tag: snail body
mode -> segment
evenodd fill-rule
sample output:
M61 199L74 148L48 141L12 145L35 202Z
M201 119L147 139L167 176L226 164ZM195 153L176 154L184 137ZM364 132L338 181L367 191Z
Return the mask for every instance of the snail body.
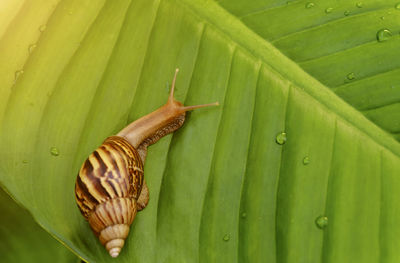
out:
M133 122L123 129L115 136L108 137L86 160L81 167L76 180L75 189L76 202L81 213L89 223L91 228L112 257L117 257L121 250L129 233L130 227L138 211L145 208L149 200L149 192L145 182L143 168L147 152L147 147L166 135L180 128L184 123L186 111L209 106L218 105L218 103L207 104L192 106L185 106L174 99L174 92L175 82L178 71L177 69L173 80L170 94L167 103L155 111Z

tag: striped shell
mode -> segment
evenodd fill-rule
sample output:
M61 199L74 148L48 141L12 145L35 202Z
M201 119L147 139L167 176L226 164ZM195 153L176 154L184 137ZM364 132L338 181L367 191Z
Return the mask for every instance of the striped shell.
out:
M140 156L134 147L129 144L124 138L117 136L111 136L106 139L100 147L93 152L83 164L78 174L75 186L75 195L78 206L82 214L88 221L93 231L100 241L106 248L112 257L117 257L129 232L130 227L137 213L137 203L143 184L143 165Z

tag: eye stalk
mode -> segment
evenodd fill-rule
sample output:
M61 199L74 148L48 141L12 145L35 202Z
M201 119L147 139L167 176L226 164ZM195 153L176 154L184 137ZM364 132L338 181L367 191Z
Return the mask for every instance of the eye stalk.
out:
M183 124L185 116L185 112L200 108L215 106L219 106L218 102L208 104L204 104L189 106L185 106L179 101L175 100L174 95L176 80L179 69L177 68L173 79L170 93L166 104L155 111L133 122L123 129L116 135L123 137L129 141L135 148L140 146L145 141L151 142L147 146L152 144L162 137L180 128Z
M172 85L168 100L167 105L169 104L173 104L176 102L178 102L180 106L179 109L182 112L190 111L196 109L206 107L215 106L219 106L219 102L210 103L208 104L204 104L189 106L182 106L184 105L180 102L175 100L174 96L175 86L177 75L179 71L179 68L176 68L174 76L172 83Z

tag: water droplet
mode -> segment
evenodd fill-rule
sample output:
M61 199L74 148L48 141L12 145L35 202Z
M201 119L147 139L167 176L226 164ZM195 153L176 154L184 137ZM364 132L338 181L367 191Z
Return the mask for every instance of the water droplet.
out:
M19 70L15 72L14 77L14 83L19 79L24 72L23 70Z
M46 25L41 25L39 28L40 33L41 32L44 32L46 29Z
M348 74L347 77L348 80L352 80L355 79L355 74L352 72Z
M22 163L27 164L28 162L28 160L22 160Z
M247 216L246 212L243 212L241 215L242 218L246 218Z
M378 41L381 42L383 42L389 40L392 36L392 32L388 29L382 29L377 32L377 36L376 36Z
M228 234L226 234L223 238L224 241L229 241L230 239L230 235Z
M28 52L30 53L34 52L32 51L38 46L35 44L31 44L28 48Z
M349 16L350 15L350 11L348 10L347 9L344 13L345 16Z
M395 5L395 9L400 10L400 2Z
M60 155L59 154L59 151L57 147L51 147L50 150L51 155L56 156Z
M276 139L276 143L278 143L280 145L286 144L285 143L287 139L286 133L284 132L280 132L282 133L277 134Z
M323 229L328 225L328 217L324 216L318 216L320 217L316 218L315 223L318 228Z
M71 11L69 11L68 14L71 15L74 13Z
M325 13L328 14L332 12L333 10L333 8L331 7L329 7L325 9Z
M379 18L382 20L384 20L386 18L383 16Z
M310 162L310 158L307 156L306 155L303 159L303 163L304 165L308 165Z
M309 3L306 3L305 7L308 9L312 8L316 5L312 2L307 2Z
M363 3L361 2L357 2L356 5L356 7L361 8L363 7Z

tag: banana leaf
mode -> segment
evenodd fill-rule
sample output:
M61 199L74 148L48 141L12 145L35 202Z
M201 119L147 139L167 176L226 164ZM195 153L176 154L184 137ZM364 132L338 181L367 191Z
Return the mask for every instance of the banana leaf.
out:
M398 32L400 27L399 13L400 9L400 1L340 1L334 0L314 1L232 1L220 0L219 4L238 18L250 29L272 44L311 75L332 90L338 95L395 138L400 141L400 122L396 121L400 116L400 80L399 76L400 56L396 50L399 44Z
M108 136L115 134L130 122L165 104L175 68L180 68L177 83L176 98L188 105L218 101L221 107L197 110L189 114L183 127L150 147L145 166L145 177L150 190L150 204L136 216L124 249L115 262L397 262L400 211L397 207L400 182L398 178L400 147L395 135L397 123L395 109L384 114L367 113L363 111L395 102L398 97L396 59L389 61L384 59L396 53L397 38L394 23L391 38L385 30L377 40L377 31L365 33L377 23L383 30L399 19L395 4L376 0L353 4L348 13L346 1L290 1L218 2L202 0L70 0L16 1L6 0L7 16L1 16L0 38L0 125L0 181L3 187L30 212L39 224L83 259L90 262L109 262L111 258L93 234L76 207L74 196L74 183L79 168L87 156ZM361 44L368 41L348 57L343 49ZM381 12L390 10L393 19L381 19ZM373 88L381 77L385 79L379 92ZM313 39L301 34L313 31ZM343 96L347 86L353 93ZM266 11L268 15L260 17L256 14ZM379 66L372 60L381 57ZM329 13L326 7L338 8ZM341 30L330 31L334 25ZM359 105L363 99L369 103Z
M0 189L0 207L1 211L0 224L0 245L1 261L10 263L25 262L63 262L78 262L78 258L60 243L53 238L35 222L29 212L17 205L10 197L7 193Z

